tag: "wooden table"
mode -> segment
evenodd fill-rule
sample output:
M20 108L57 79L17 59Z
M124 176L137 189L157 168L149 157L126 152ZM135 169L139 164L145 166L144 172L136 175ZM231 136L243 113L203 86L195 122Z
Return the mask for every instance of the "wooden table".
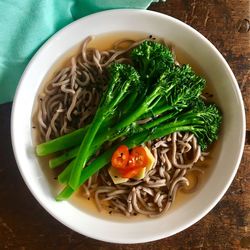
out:
M243 158L237 175L225 196L211 212L196 224L184 231L174 236L154 242L144 244L128 245L111 244L97 241L75 233L58 222L43 209L33 197L24 183L18 170L12 151L10 137L10 120L11 104L0 105L0 229L0 249L98 249L107 250L112 248L128 250L135 249L153 249L157 250L176 249L250 249L250 119L250 22L250 0L174 0L169 0L165 3L156 3L151 5L150 9L173 16L187 23L200 32L212 42L225 57L236 76L244 98L247 117L247 135Z

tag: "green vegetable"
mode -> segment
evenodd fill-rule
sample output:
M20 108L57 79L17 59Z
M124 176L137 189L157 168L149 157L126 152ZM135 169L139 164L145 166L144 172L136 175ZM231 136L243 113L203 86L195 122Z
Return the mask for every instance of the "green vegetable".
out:
M74 190L78 185L82 168L84 168L87 162L89 155L89 150L94 139L99 129L106 118L114 114L116 109L118 105L128 94L130 90L132 85L139 85L139 77L137 73L134 68L129 65L123 64L113 64L110 69L110 78L108 86L106 92L103 96L92 122L87 130L85 135L82 141L80 148L76 157L75 163L72 169L71 174L69 181L69 184Z
M68 164L68 165L58 176L58 181L63 184L64 182L64 184L68 182L69 177L73 166L74 166L75 160L74 160L72 161Z
M204 88L206 83L205 79L201 77L196 75L195 73L189 65L183 65L182 67L176 66L172 69L173 79L172 77L172 82L177 82L177 83L166 100L161 100L156 107L152 111L154 115L159 115L165 112L169 109L169 105L173 109L177 109L179 110L187 107L196 99L200 96Z
M207 146L217 139L218 135L219 128L221 123L221 114L217 107L214 104L206 105L202 100L198 99L190 108L181 114L171 122L165 123L162 124L160 120L154 124L157 125L152 129L148 129L144 128L144 130L128 138L124 141L113 147L101 155L95 160L86 168L82 170L81 175L80 182L77 187L81 185L91 176L99 170L110 162L111 157L113 153L119 145L124 144L131 148L141 144L144 142L162 137L177 131L182 132L188 131L194 134L197 138L199 144L202 150L206 150ZM67 199L73 194L74 190L70 186L66 186L65 188L56 198L58 201Z
M49 167L52 168L52 169L57 167L61 165L71 159L75 157L75 155L76 157L79 150L79 147L74 147L74 148L61 155L58 157L54 158L50 160L49 161Z
M150 84L154 83L165 70L165 69L174 65L174 59L170 50L165 46L159 43L152 41L150 41L146 40L138 46L132 50L131 54L130 54L134 65L136 69L141 76L143 81L149 82Z
M71 133L46 142L38 145L36 147L36 152L38 156L43 156L51 154L74 146L78 145L82 142L83 136L87 129L87 127L86 127L79 129Z

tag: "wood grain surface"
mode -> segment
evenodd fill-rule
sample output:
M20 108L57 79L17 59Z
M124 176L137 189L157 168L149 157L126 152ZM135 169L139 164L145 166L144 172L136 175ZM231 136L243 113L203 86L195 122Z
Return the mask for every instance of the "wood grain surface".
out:
M0 229L0 249L85 249L92 250L96 249L107 250L111 249L128 250L134 249L138 250L197 249L250 249L250 80L250 0L169 0L164 3L156 3L151 5L149 9L175 17L189 24L210 40L225 57L236 76L244 98L247 117L247 135L243 158L236 177L231 186L224 197L210 213L197 223L184 231L174 236L150 243L130 245L111 244L94 240L75 233L58 222L45 211L33 197L23 181L17 167L12 151L10 137L10 120L11 104L0 105Z

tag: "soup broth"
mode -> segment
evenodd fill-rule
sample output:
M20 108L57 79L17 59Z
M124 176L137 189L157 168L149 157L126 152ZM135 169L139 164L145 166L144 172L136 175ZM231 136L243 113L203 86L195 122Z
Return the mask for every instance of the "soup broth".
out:
M183 192L182 190L178 190L176 198L168 212L170 213L186 202L190 202L195 195L197 194L211 174L213 163L214 165L213 159L216 159L216 151L217 145L215 143L208 151L211 153L206 157L205 161L196 163L196 166L200 168L204 173L199 175L199 179L198 183L199 187L195 192ZM123 220L128 222L132 219L119 214L111 213L108 209L104 210L100 213L97 209L93 201L93 198L88 199L83 196L83 190L80 188L70 199L69 201L72 205L85 212L96 217L98 217L109 220ZM154 34L124 32L120 33L117 33L107 34L97 36L89 43L89 47L97 48L99 50L104 50L111 49L112 45L115 42L121 39L127 38L135 40L141 40ZM174 47L177 60L180 64L189 64L197 74L202 76L206 79L207 83L204 95L208 98L208 101L216 102L216 96L210 93L214 93L213 89L208 77L205 73L193 59L192 57L177 47ZM72 56L74 56L80 53L82 44L79 44L67 52L55 63L42 82L41 87L38 93L39 94L50 80L54 77L56 72L60 69L68 65ZM55 196L63 187L56 181L56 177L63 168L60 168L52 171L48 165L48 160L52 157L44 157L37 159L47 178L49 186L50 186L52 195ZM38 100L34 104L32 126L33 124L33 134L34 146L42 142L37 131L38 124L36 116L37 110L37 102L39 102L39 98L35 98ZM190 187L187 189L191 190L193 185L195 185L197 177L197 173L194 171L187 175L190 182ZM133 221L145 218L145 216L139 215L137 216L133 216Z

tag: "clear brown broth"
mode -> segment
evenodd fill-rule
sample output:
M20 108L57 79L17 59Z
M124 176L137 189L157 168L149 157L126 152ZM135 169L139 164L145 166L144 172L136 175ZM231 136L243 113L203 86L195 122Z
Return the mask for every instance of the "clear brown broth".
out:
M204 170L204 174L199 176L199 188L194 192L188 193L184 193L179 190L177 193L176 198L168 212L171 213L183 204L189 201L197 194L211 174L213 169L211 166L213 165L218 153L218 141L209 150L210 154L204 162L197 163L196 166L200 166ZM72 205L85 212L93 216L109 220L120 220L129 222L131 219L119 214L110 214L106 211L99 212L94 204L93 199L87 200L83 195L83 194L80 188L69 200ZM127 38L135 40L140 40L146 38L151 34L127 32L118 32L114 33L110 33L97 36L90 42L89 47L93 47L102 50L110 49L113 43L121 39ZM40 93L47 83L52 79L56 72L70 63L70 58L80 53L81 49L81 44L78 44L68 51L62 56L60 57L47 74L42 83L38 93ZM207 81L207 85L204 93L211 93L215 94L215 92L210 83L209 78L197 63L193 60L192 56L186 53L179 48L175 46L176 59L182 64L189 64L194 70L198 74L204 77ZM61 169L51 171L48 165L48 161L50 157L40 157L38 160L48 180L51 190L52 195L55 196L64 187L59 184L55 178ZM33 115L32 126L37 127L36 113L37 111L37 97L33 109ZM33 136L34 145L41 143L36 129L34 128L32 132ZM190 173L188 176L191 188L195 182L195 175ZM134 216L132 221L137 220L145 219L145 216L141 215ZM211 97L209 97L209 101L216 102L216 94Z

